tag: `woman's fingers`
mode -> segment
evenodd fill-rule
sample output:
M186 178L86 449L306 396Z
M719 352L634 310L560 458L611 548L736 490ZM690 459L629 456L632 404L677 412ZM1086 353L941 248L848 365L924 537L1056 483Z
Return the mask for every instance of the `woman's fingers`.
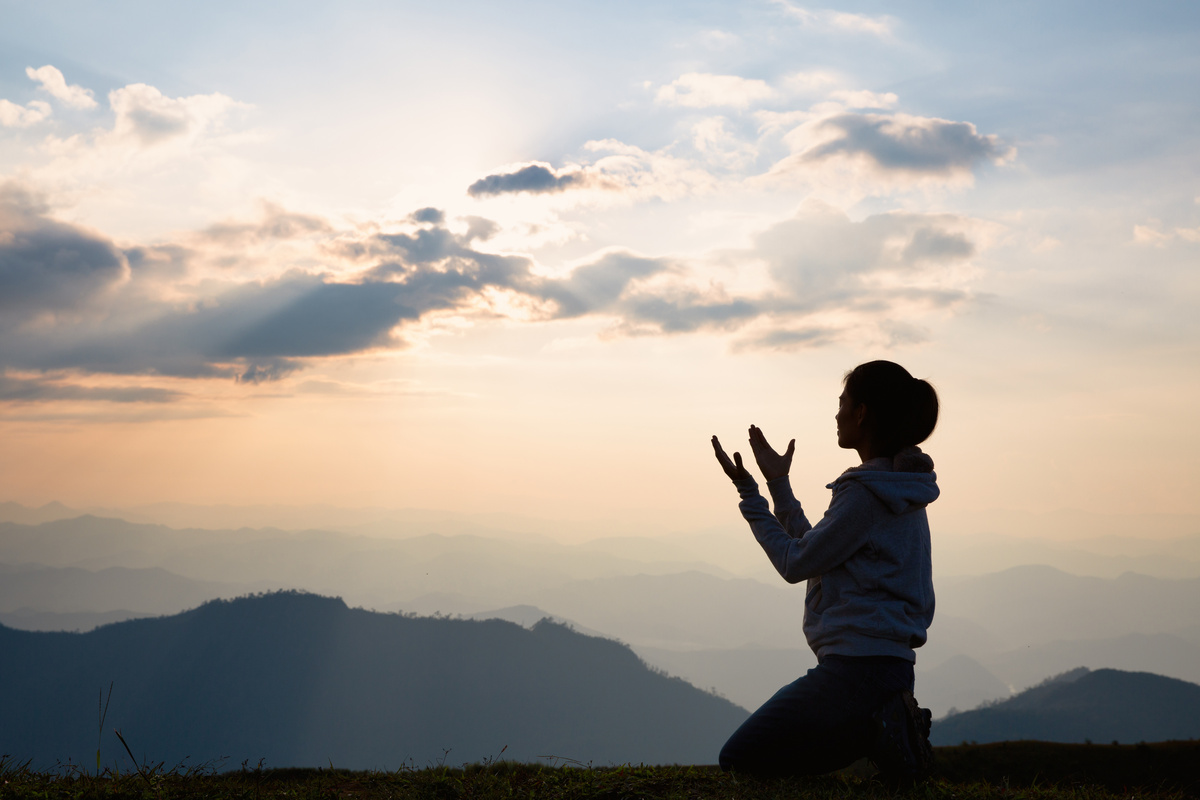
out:
M719 460L723 458L727 460L727 457L719 441L718 437L715 435L710 439L715 452Z
M774 451L767 441L764 434L757 426L751 425L749 430L750 444L757 452L760 448L773 453Z
M718 437L714 435L711 439L715 454L717 459L727 474L731 474L731 472L734 468L734 464L730 459L719 442Z
M714 435L711 440L716 457L729 478L736 480L749 474L744 468L740 452L734 452L732 461L728 456L719 442L718 437Z

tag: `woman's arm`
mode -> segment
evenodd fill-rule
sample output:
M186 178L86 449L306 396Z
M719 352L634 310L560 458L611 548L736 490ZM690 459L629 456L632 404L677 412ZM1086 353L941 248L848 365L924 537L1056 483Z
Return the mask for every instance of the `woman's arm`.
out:
M777 514L771 514L752 477L734 482L742 498L739 507L756 538L781 576L791 584L821 575L842 563L867 543L869 532L874 521L872 516L876 502L869 494L869 490L854 481L836 490L830 506L822 520L801 536L789 536Z
M779 454L770 446L761 430L752 424L749 429L749 439L756 461L766 480L774 505L774 514L788 535L793 538L800 538L811 529L811 525L807 519L799 502L793 494L788 476L795 449L795 438L790 441L785 453Z
M760 467L768 478L768 485L775 503L775 513L772 514L753 477L744 466L738 452L731 461L714 435L711 439L717 459L738 490L742 499L739 507L756 538L781 576L792 584L821 574L843 562L866 542L870 521L860 518L865 510L870 508L870 498L854 498L857 483L836 492L826 515L816 527L811 526L792 492L787 475L794 451L794 439L783 456L776 453L766 441L760 429L751 425L750 442Z

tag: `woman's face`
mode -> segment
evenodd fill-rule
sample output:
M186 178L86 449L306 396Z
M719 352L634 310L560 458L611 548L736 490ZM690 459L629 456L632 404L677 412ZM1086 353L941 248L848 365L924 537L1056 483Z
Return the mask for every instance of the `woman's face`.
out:
M836 416L838 443L839 447L846 449L857 449L862 443L863 436L862 423L865 416L865 406L857 403L849 396L847 392L843 391L839 398L839 408Z

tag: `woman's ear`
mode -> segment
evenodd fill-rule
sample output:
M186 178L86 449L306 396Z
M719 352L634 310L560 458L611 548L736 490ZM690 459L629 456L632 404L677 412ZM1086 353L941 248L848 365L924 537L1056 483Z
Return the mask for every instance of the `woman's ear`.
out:
M862 426L867 415L867 407L865 403L860 403L855 406L853 412L854 418L858 426Z

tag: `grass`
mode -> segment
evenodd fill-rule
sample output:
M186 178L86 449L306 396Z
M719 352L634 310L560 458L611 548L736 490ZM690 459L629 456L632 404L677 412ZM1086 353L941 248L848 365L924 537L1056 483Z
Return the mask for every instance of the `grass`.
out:
M1065 800L1108 800L1114 798L1155 798L1161 800L1200 797L1200 783L1194 775L1200 762L1200 742L1180 742L1149 745L1054 745L1032 741L937 749L939 775L926 784L895 795L854 768L835 775L793 780L758 780L725 774L715 767L609 767L553 766L504 762L454 768L443 766L387 772L353 772L335 769L267 769L246 767L233 771L142 766L139 770L123 773L108 769L98 775L73 767L40 773L0 758L0 798L43 798L47 800L104 800L122 798L145 800L442 800L712 800L765 800L911 797L926 800L975 800L985 798Z

